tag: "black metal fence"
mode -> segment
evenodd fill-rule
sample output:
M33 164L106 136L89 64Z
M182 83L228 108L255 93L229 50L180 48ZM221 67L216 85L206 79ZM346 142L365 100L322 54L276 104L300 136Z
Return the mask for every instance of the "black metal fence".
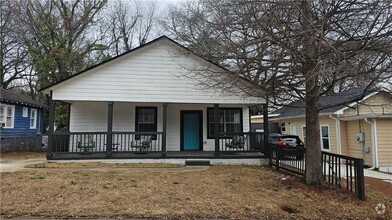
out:
M272 147L272 165L276 167L277 170L282 169L290 172L296 174L303 176L305 175L305 148L288 148Z
M332 184L333 187L353 192L357 195L360 200L365 200L365 189L364 180L363 159L355 158L326 152L322 152L322 158L324 179L326 182Z
M258 151L259 152L268 153L268 148L267 150L266 144L264 140L264 133L262 132L242 132L240 133L221 133L220 135L219 144L219 148L221 152L233 151L252 152Z
M324 180L325 182L330 184L335 188L344 190L355 193L359 199L364 200L366 199L365 194L363 159L356 158L322 151L322 160ZM271 157L271 165L275 167L277 170L281 169L301 176L305 176L305 157L306 153L304 148L281 148L273 146L271 149L272 152Z

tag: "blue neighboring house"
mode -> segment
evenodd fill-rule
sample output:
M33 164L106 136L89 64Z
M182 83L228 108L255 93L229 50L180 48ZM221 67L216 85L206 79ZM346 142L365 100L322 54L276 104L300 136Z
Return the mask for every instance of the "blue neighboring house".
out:
M1 151L10 151L33 150L41 149L42 143L43 121L43 113L46 106L26 96L16 92L4 89L1 89L0 115L0 127L1 141L0 143Z

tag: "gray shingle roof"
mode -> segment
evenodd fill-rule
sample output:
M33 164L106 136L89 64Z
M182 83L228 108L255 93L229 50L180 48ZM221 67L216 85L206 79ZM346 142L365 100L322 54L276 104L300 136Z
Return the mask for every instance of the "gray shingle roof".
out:
M320 107L325 108L319 112L322 114L331 114L347 106L351 103L362 98L371 93L366 93L364 94L363 90L353 88L340 93L332 94L334 95L324 96L320 97ZM279 114L276 118L283 118L301 116L305 116L305 109L306 105L304 101L296 101L291 103L287 106L280 108L270 114Z
M39 102L32 100L31 98L16 92L8 90L1 88L1 91L0 96L1 102L8 102L12 103L25 105L42 108L45 108L46 106Z

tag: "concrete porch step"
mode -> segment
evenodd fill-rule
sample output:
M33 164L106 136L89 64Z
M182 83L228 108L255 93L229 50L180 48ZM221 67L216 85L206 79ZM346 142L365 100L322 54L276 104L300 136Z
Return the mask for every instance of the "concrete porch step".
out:
M209 160L185 160L185 166L210 166L211 164Z

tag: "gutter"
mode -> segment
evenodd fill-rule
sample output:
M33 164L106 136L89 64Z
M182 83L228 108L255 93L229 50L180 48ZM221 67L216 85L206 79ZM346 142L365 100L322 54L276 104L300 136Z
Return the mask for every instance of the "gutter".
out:
M338 114L336 118L331 115L329 115L330 118L335 120L336 138L337 149L337 153L341 155L342 153L341 139L340 122L339 116Z
M371 122L367 119L369 118L364 118L365 122L371 125L371 131L372 143L373 152L372 159L372 167L368 169L373 169L378 168L378 155L377 138L376 120L374 117L373 122Z

